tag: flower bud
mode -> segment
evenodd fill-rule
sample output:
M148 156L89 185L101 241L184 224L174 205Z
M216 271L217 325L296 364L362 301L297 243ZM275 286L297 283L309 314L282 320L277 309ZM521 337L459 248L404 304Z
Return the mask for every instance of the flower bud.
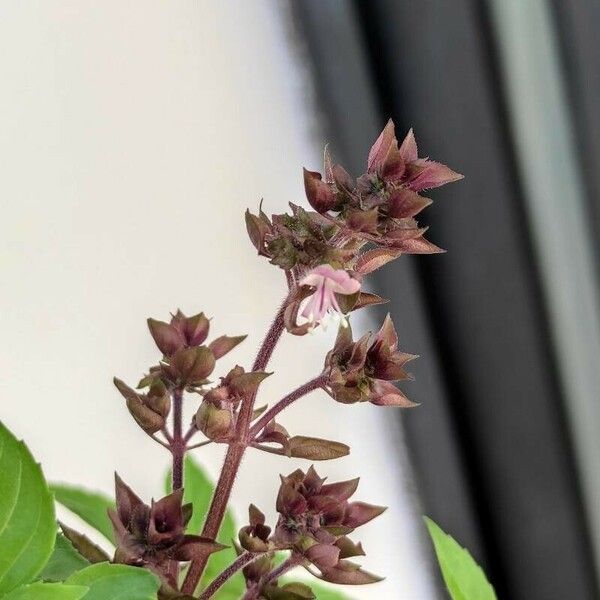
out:
M350 451L349 447L345 444L338 442L325 439L303 436L293 436L287 440L287 446L285 450L288 456L295 458L301 458L318 461L336 459L348 455Z
M198 346L200 347L183 348L177 351L170 362L170 366L174 374L183 385L199 385L205 382L205 380L212 372L215 366L215 358L211 350L205 346Z
M242 547L251 552L266 552L272 549L272 544L269 543L268 539L271 532L271 528L265 525L265 515L255 506L250 504L249 511L249 525L242 528L239 532L239 540Z
M166 418L169 414L171 406L171 397L165 385L160 379L155 379L152 384L146 396L145 403L150 409Z
M161 577L162 582L173 585L174 581L171 572L172 561L191 561L226 548L212 539L185 533L185 528L190 515L190 506L182 504L184 490L180 489L157 501L152 501L149 507L116 475L116 507L109 509L108 514L113 526L116 548L114 562L146 567Z
M355 182L345 169L341 165L335 164L332 169L332 176L339 190L350 191L354 188Z
M162 429L165 425L166 419L169 413L170 407L170 398L167 390L162 382L158 381L153 384L149 393L146 395L138 393L123 382L117 378L114 378L114 384L125 399L128 410L140 427L147 433L151 435Z
M359 566L344 560L346 557L364 555L362 546L353 542L345 536L355 528L378 516L385 509L360 502L347 502L358 486L358 479L329 484L311 467L306 473L298 469L286 477L281 477L281 484L277 499L276 508L280 515L272 540L276 545L292 548L320 570L324 574L330 574L330 582L336 578L347 579L348 583L365 583L374 576L361 570Z
M326 356L325 367L330 375L326 389L335 400L342 403L352 403L368 401L376 405L408 408L418 405L411 401L391 381L413 379L404 369L404 365L417 356L398 351L398 338L392 321L388 314L378 334L374 336L367 334L354 342L350 328L341 328L334 347Z
M269 255L266 249L266 238L272 231L272 226L268 218L261 209L258 216L255 215L246 210L245 217L246 226L248 234L252 243L255 247L259 255L265 256L269 256Z
M310 171L304 168L303 171L306 196L311 206L319 213L324 213L330 211L336 206L337 202L336 196L331 186L323 181L320 173Z
M171 321L171 325L175 327L182 335L187 346L197 346L203 343L206 339L208 335L210 323L208 318L202 313L192 316L186 317L179 309Z
M171 356L178 350L185 346L185 340L181 332L177 328L170 324L150 318L147 322L152 336L159 350L166 356Z
M257 371L255 372L242 373L233 377L232 378L229 384L229 388L234 396L241 398L250 396L255 394L263 380L272 374L272 373Z
M215 441L224 441L230 438L233 431L233 424L234 420L231 408L220 408L216 406L210 401L204 400L200 406L195 416L195 426L208 438Z
M209 402L218 407L222 407L227 406L230 401L230 394L229 389L223 385L216 388L210 390L204 395L204 400Z

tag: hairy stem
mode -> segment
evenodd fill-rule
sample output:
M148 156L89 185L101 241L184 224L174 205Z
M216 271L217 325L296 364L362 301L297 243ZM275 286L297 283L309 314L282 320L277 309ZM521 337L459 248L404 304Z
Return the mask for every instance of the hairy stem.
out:
M187 450L191 450L199 448L209 444L213 442L213 440L205 440L203 441L190 446L187 446Z
M242 600L255 600L263 587L273 582L293 568L300 565L303 560L301 556L294 554L292 554L289 558L274 569L268 574L262 578L259 585L252 588L247 591Z
M282 303L268 331L258 352L252 368L253 371L260 371L265 369L271 357L276 345L279 340L284 329L284 320L283 322L284 313L288 303L289 294Z
M288 284L288 289L290 292L295 285L295 278L293 270L287 270L285 271L287 286Z
M186 450L186 444L182 435L183 389L177 388L173 391L172 400L173 426L172 434L169 434L165 428L162 430L168 442L168 448L170 449L172 457L172 491L175 491L183 487L183 471L184 457ZM169 572L176 581L179 568L179 562L172 560L170 563Z
M255 399L255 394L243 399L239 414L235 438L229 445L224 462L201 535L213 539L217 537L229 500L234 482L245 451L249 441L249 432ZM289 298L289 294L281 305L260 347L251 371L260 371L265 369L284 330L284 314ZM193 594L201 578L207 563L209 556L207 555L193 561L190 566L181 590L187 594Z
M244 443L237 442L229 445L221 472L201 535L213 539L217 537L222 521L226 511L234 481L246 447ZM190 564L182 589L185 594L193 594L200 580L209 557L208 553Z
M250 443L250 447L269 453L281 456L285 456L285 452L280 448L271 447L263 444L257 443Z
M166 427L163 427L161 431L161 433L162 433L169 444L172 443L172 437Z
M170 444L163 441L155 434L154 434L150 436L152 439L160 445L169 450L171 449Z
M216 592L238 571L257 558L260 554L249 552L244 552L209 584L199 597L202 600L207 600L213 597Z
M312 391L322 387L327 382L326 375L322 374L317 377L309 381L290 393L279 401L263 414L259 420L251 427L249 434L251 440L274 418L282 411L296 401Z
M186 446L182 433L182 398L183 394L181 389L176 389L173 393L173 429L172 440L170 444L172 455L173 466L172 471L172 485L173 491L183 488L183 465Z

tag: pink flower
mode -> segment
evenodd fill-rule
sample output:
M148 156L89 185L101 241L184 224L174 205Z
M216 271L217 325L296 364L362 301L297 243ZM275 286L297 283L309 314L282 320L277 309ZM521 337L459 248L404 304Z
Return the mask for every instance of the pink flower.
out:
M360 282L352 277L343 269L335 269L326 263L315 268L300 281L300 285L314 287L316 291L309 297L301 315L316 325L322 323L327 315L332 313L338 316L344 325L343 313L336 299L336 294L349 295L357 293L360 289Z

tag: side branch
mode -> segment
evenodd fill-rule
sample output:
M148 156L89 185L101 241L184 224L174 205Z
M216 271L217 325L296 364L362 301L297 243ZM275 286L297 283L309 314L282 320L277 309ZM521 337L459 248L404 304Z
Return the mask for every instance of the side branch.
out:
M257 558L260 554L249 552L244 552L228 567L213 580L206 588L200 596L200 600L208 600L213 597L216 592L238 571Z
M262 415L260 419L251 427L249 434L251 440L274 418L287 407L310 392L323 387L328 379L323 373L317 377L309 381L292 392L283 398Z

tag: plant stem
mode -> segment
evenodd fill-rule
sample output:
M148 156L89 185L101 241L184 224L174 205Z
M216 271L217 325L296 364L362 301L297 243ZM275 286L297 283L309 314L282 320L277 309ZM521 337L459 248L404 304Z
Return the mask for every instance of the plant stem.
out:
M186 444L182 435L182 419L183 389L177 388L173 391L172 400L173 426L172 435L168 433L167 429L163 427L163 433L168 441L168 448L170 449L172 457L172 490L173 492L183 487L183 471L184 457L186 450ZM179 565L178 561L172 560L169 564L169 570L172 577L176 580L179 570Z
M238 418L236 437L229 445L224 462L201 535L213 539L217 537L229 500L234 482L245 451L249 442L249 432L256 393L243 399ZM260 347L251 371L260 371L265 369L279 340L284 329L283 317L290 296L288 295L282 303ZM194 594L210 556L206 555L191 562L181 590L186 594Z
M287 270L285 271L287 286L288 284L288 290L290 290L294 287L295 283L295 279L294 274L292 270Z
M172 437L166 427L163 427L161 431L161 433L162 433L169 444L172 442Z
M322 374L307 382L280 400L261 416L261 417L251 428L249 434L251 440L278 414L294 402L312 391L322 387L327 382L326 375Z
M285 451L281 448L277 448L268 446L263 444L255 443L250 443L250 447L269 453L281 456L286 456Z
M185 442L182 435L182 399L183 393L181 389L175 389L173 393L173 437L170 444L172 455L173 464L172 473L172 485L173 491L183 488L183 465L186 448Z
M234 481L246 447L245 443L238 442L230 444L227 451L224 462L201 535L213 539L217 537L221 523L226 511ZM193 595L200 580L209 557L208 553L200 558L193 561L190 565L182 587L182 593Z
M187 446L186 450L191 450L199 448L209 444L213 442L213 440L204 440L204 441L197 443L191 446Z
M303 560L301 556L294 554L292 554L289 558L274 569L267 575L261 579L259 585L252 588L247 591L242 600L255 600L263 587L273 582L293 568L300 565Z
M165 448L169 450L171 449L170 445L167 443L161 440L156 434L152 434L150 437L156 442Z
M289 294L282 303L265 337L252 367L252 371L260 371L265 369L272 355L274 349L284 329L283 316L289 300Z
M249 552L244 552L228 567L215 578L205 589L200 596L200 600L207 600L213 597L220 587L225 584L228 579L232 577L235 573L254 560L260 554Z
M187 432L184 436L183 440L187 443L198 431L194 424L192 425L191 425Z

